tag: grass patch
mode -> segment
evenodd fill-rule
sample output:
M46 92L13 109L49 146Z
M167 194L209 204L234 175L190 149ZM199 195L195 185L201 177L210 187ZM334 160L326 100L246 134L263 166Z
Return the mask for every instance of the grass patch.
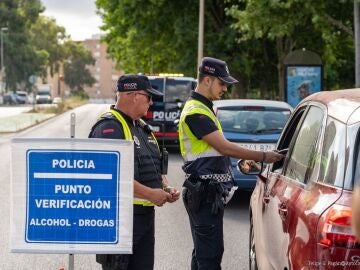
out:
M33 113L43 113L56 114L60 114L67 111L75 108L88 103L88 99L84 99L80 97L76 96L73 96L69 98L60 103L56 104L52 104L52 106L47 106L35 105L35 108L28 112Z

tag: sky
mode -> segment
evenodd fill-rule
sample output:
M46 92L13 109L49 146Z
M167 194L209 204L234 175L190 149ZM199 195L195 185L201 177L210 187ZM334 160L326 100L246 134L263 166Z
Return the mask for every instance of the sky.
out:
M57 24L66 28L66 33L70 35L72 40L79 41L91 38L95 34L99 34L100 32L99 26L101 25L101 19L96 13L95 0L41 0L42 4L46 9L43 15L54 18Z

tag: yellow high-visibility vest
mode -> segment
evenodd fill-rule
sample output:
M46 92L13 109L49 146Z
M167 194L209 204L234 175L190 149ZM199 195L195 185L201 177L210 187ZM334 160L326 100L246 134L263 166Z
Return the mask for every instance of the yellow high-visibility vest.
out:
M125 139L125 140L129 140L132 141L133 139L130 129L126 121L122 115L120 113L113 109L110 109L109 113L111 113L122 125L124 133ZM145 199L138 198L134 197L133 202L133 204L137 205L148 206L155 206L155 204ZM159 147L156 139L153 134L152 132L151 134L155 141L157 145L157 146L159 150Z
M193 161L199 158L222 156L221 154L205 141L197 138L191 131L188 125L186 124L185 119L187 116L195 114L202 114L208 116L216 125L222 134L222 129L220 123L211 110L205 105L201 102L193 99L186 102L181 114L180 118L179 127L179 134L180 148L181 154L185 162L189 161Z

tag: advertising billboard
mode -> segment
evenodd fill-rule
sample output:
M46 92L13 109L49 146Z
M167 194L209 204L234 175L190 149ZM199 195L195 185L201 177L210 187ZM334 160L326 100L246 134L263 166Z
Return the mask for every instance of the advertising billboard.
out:
M322 65L307 66L293 65L288 65L285 70L286 74L285 79L285 90L286 100L290 105L294 107L304 98L309 95L322 90Z

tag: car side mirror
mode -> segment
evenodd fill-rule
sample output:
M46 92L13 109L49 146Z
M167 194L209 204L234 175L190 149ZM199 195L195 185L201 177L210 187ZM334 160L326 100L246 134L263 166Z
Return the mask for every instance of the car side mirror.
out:
M237 166L240 172L247 175L258 175L262 172L263 168L263 162L258 162L251 160L239 160L237 164Z

